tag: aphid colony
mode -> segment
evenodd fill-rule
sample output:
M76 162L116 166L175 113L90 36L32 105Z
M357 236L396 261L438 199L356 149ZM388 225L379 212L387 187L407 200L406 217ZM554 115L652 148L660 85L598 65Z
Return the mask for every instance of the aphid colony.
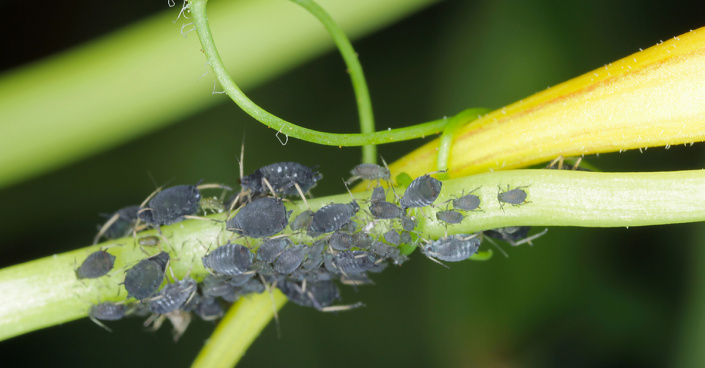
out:
M412 181L400 198L392 188L386 189L379 184L383 180L391 185L389 169L376 165L363 163L352 170L350 181L365 179L378 182L369 200L352 200L347 203L330 203L315 210L308 208L293 217L285 205L286 197L303 197L322 177L317 171L298 163L284 162L266 166L241 179L242 192L227 202L201 198L200 190L207 188L231 189L218 184L176 186L155 192L142 205L126 207L114 212L95 238L114 239L133 235L141 248L159 246L159 252L125 268L123 284L132 302L95 304L88 313L93 320L116 320L128 315L152 315L151 319L183 320L183 315L193 313L205 320L219 319L223 314L225 306L250 293L260 293L276 286L294 303L324 311L335 311L353 308L362 304L334 306L341 298L337 284L358 285L371 283L368 274L381 272L391 263L399 266L408 259L407 255L418 246L424 255L436 261L455 262L465 260L477 252L483 238L487 236L518 245L538 237L527 238L529 226L494 229L481 233L448 235L436 240L426 240L417 229L418 216L426 216L420 209L430 206L446 207L435 214L437 220L447 226L460 223L473 211L481 211L482 198L474 194L478 188L437 205L433 205L441 193L443 183L427 174ZM187 275L181 280L169 276L170 253L162 251L159 236L144 236L137 238L136 231L149 226L161 231L160 227L195 217L200 209L222 212L229 208L223 243L202 255L201 262L210 273L199 283ZM116 257L104 249L89 255L75 271L78 279L89 279L104 276L112 270ZM501 207L505 205L519 206L528 203L525 187L498 187L497 201Z

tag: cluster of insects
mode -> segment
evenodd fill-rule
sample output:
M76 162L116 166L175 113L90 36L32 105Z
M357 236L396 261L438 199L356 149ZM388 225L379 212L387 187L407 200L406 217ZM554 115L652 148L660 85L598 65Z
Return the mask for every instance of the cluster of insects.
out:
M282 162L263 167L248 176L241 175L241 191L229 199L202 198L200 190L218 188L228 192L229 187L217 184L180 185L156 191L140 205L126 207L116 211L100 229L94 241L133 236L141 247L159 246L159 252L125 268L123 285L128 295L128 302L94 304L88 314L95 321L116 320L128 315L149 316L148 322L158 326L166 317L180 334L192 314L209 321L223 317L225 307L246 295L279 289L293 303L323 311L339 311L358 307L363 304L335 305L341 298L338 285L360 285L372 283L368 275L381 272L390 264L400 265L408 260L408 254L418 247L425 256L439 263L466 260L477 252L483 239L494 238L516 245L529 242L543 233L528 238L529 226L499 228L472 234L447 235L436 240L425 239L418 227L419 216L426 216L421 209L431 206L446 208L435 212L436 219L447 225L459 224L470 212L481 211L482 198L474 194L478 188L435 205L444 184L429 174L413 179L401 196L397 195L388 168L372 164L361 164L352 169L348 184L361 178L376 184L369 199L357 200L352 197L348 203L330 203L314 210L308 207L306 196L323 176L311 168L295 162ZM227 213L223 229L227 239L202 255L201 262L210 274L198 282L187 274L181 281L169 274L170 253L161 250L161 235L137 236L137 231L152 227L161 234L161 227L192 218L207 219L197 216L199 210ZM105 248L89 255L75 271L78 279L90 279L105 276L113 269L116 257ZM511 188L498 186L497 199L501 207L505 205L519 206L528 203L526 187ZM285 204L289 197L300 197L307 208L294 216Z

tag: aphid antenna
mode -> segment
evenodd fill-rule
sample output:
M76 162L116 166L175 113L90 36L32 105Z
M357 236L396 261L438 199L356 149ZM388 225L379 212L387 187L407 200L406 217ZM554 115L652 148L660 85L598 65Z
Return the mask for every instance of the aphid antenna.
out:
M275 284L276 286L276 281L271 285L268 284L262 274L258 275L270 297L272 308L274 318L277 331L277 335L278 339L281 339L281 334L278 313L275 302L273 294L273 288Z
M530 237L528 237L516 242L511 242L509 243L513 246L517 246L522 244L527 243L532 246L534 245L530 242L546 234L548 230L548 228L545 229L545 230Z
M197 182L196 187L198 190L207 189L223 189L227 191L232 191L234 190L230 187L226 185L217 183L201 184L199 185ZM199 182L199 183L204 180L202 178Z
M501 253L506 257L504 258L509 258L508 254L493 240L489 237L487 236L483 236L483 240L487 240Z
M112 333L113 331L104 324L93 317L89 315L89 319L94 323L104 329L108 332Z
M241 197L245 192L242 191L237 194L237 195L233 200L230 205L226 218L226 220L229 220L231 217L232 211L236 208L234 207L238 204Z
M294 182L294 185L302 199L308 210L312 212L310 207L303 192L298 183Z
M364 303L360 302L348 305L331 306L318 309L322 312L337 312L350 310L366 306Z
M99 231L94 238L93 243L93 244L97 244L99 239L100 239L107 230L111 226L119 219L120 215L119 213L115 213L115 214L111 216L109 220L99 229Z

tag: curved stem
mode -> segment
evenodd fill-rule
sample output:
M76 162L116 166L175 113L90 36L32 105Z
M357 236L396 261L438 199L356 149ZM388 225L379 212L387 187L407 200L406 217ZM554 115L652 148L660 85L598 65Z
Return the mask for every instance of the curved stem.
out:
M360 123L360 127L361 133L371 134L375 132L375 126L371 100L365 77L359 60L348 38L345 34L330 16L317 4L311 0L290 0L300 5L312 14L321 22L332 37L342 56L348 69L356 98ZM377 163L377 151L375 145L366 145L362 147L362 163Z
M448 234L467 233L493 228L516 225L614 227L696 222L705 220L705 170L690 171L643 173L603 173L549 170L516 170L490 173L444 181L442 193L435 203L440 203L460 194L464 188L481 188L475 193L482 199L481 210L469 213L461 224L446 227L435 219L436 208L428 207L416 211L419 219L418 230L424 238L433 239ZM145 257L130 237L52 256L0 270L0 340L50 326L85 317L91 304L104 300L125 300L126 292L120 284L125 267ZM229 236L223 229L223 223L193 220L161 228L169 244L164 246L172 255L171 267L179 279L190 270L194 278L201 279L207 274L200 260L207 250L225 242ZM109 245L123 245L110 248L109 252L116 256L115 269L110 276L92 280L77 281L74 273L75 261L81 262L91 252ZM497 185L514 187L524 186L530 203L519 206L505 205L502 209L497 199ZM332 202L348 202L351 198L346 194L309 200L309 204L314 210ZM287 206L294 210L292 217L306 208L302 203L292 203ZM357 199L369 198L370 192L354 194ZM372 231L387 231L380 222ZM210 216L222 220L224 214Z
M451 118L449 122L446 126L439 140L436 170L441 171L446 171L449 167L449 161L451 148L456 131L461 127L489 112L489 109L479 108L473 108L464 110ZM445 179L447 178L447 173L443 173L438 177Z
M359 146L388 143L420 138L440 133L448 120L442 119L403 128L372 133L352 134L338 134L321 132L298 126L282 119L268 112L257 105L244 94L229 75L216 48L208 22L206 12L206 6L207 0L193 0L188 4L201 43L202 49L218 81L228 96L244 111L257 120L285 135L313 143L334 146Z

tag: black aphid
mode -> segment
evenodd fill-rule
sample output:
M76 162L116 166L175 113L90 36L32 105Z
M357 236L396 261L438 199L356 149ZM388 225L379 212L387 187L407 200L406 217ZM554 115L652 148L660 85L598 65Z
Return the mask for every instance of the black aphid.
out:
M288 196L295 196L299 194L295 186L296 183L301 189L304 194L315 186L318 180L322 179L322 175L307 166L294 162L279 162L261 168L257 170L252 174L241 178L240 182L243 188L254 193L265 193L269 192L269 188L262 182L265 178L277 194L282 194Z
M412 242L412 239L410 233L406 231L402 231L400 235L400 242L403 244L408 244Z
M337 268L339 270L344 274L351 274L365 272L374 266L375 260L373 255L365 251L349 251L347 252L340 252L334 256L334 261Z
M178 280L173 283L166 285L155 298L150 301L149 308L152 313L163 314L171 312L184 305L184 304L192 295L196 290L197 286L196 281L187 276L184 280Z
M354 233L357 228L358 224L355 221L351 220L346 223L338 230L343 231L350 233Z
M213 297L222 296L232 292L233 286L222 276L217 276L209 274L203 279L200 285L201 291L205 296L211 296Z
M406 190L403 197L401 198L400 203L401 207L406 209L407 208L424 207L433 203L438 197L442 188L442 182L428 175L424 175L413 180Z
M287 238L278 238L274 239L270 239L266 241L261 244L257 251L257 256L259 260L266 263L270 263L274 261L284 250L292 245L292 241Z
M373 190L373 192L370 198L370 201L385 201L386 199L386 193L385 189L381 186L376 186Z
M500 203L500 208L504 208L503 207L505 203L517 206L527 203L526 201L527 197L527 193L521 188L526 188L527 186L518 187L510 190L510 186L507 184L507 189L503 191L499 185L497 198Z
M453 206L456 210L457 209L468 211L473 211L479 208L481 202L480 198L476 195L470 194L476 191L481 188L478 187L472 191L468 194L452 200Z
M370 251L378 256L382 259L388 258L393 259L400 255L400 251L398 248L390 246L384 243L376 241L371 244Z
M424 252L427 256L450 262L464 261L477 252L481 241L477 234L459 234L439 239L429 244L424 247Z
M91 279L100 277L105 275L112 270L114 263L116 257L103 250L99 250L89 255L79 267L75 271L78 279Z
M402 216L401 218L401 222L402 228L406 231L413 231L416 227L416 219L413 217Z
M194 312L198 316L202 319L206 321L211 321L219 318L223 316L224 311L221 305L215 298L211 297L201 297L196 295L188 305L188 309Z
M390 169L375 164L369 163L363 163L354 167L351 171L352 178L348 180L348 183L352 182L357 179L374 180L381 180L390 181Z
M129 235L133 228L138 217L138 212L140 209L140 205L135 205L122 208L110 216L108 222L113 222L105 228L101 229L103 234L99 233L99 237L103 236L107 239L115 239L124 237Z
M452 210L447 210L445 211L440 211L436 212L436 218L440 221L444 222L448 224L457 224L461 223L464 218L462 214L456 211Z
M274 235L280 232L286 228L291 211L286 212L286 208L280 199L267 197L256 200L246 205L231 219L227 221L227 229L248 237L259 238Z
M398 231L392 230L390 230L384 234L384 240L393 245L399 245L401 241L400 235Z
M543 235L547 232L547 229L528 238L528 234L531 228L530 226L512 226L510 227L506 227L487 230L483 231L483 234L489 237L505 241L509 243L513 246L517 246L524 243L528 243L532 245L531 241Z
M196 185L179 185L162 190L149 200L147 207L140 210L139 215L140 220L150 225L157 227L171 224L182 221L186 215L194 215L198 212L201 195Z
M204 267L211 269L217 273L227 275L239 275L249 270L252 259L252 254L248 248L239 244L228 243L212 251L202 258L202 260Z
M138 239L138 243L140 246L144 246L151 247L159 245L161 241L160 237L156 235L146 235L148 236L143 236L139 238Z
M145 299L152 296L156 293L163 281L166 268L170 258L168 253L164 252L160 252L159 254L142 260L126 272L124 283L125 288L128 292L128 296L131 296L139 300Z
M353 236L351 234L339 231L333 233L328 242L331 247L335 250L343 251L351 249L354 241Z
M246 284L254 277L254 273L243 273L245 274L231 276L228 282L231 285L237 287L241 287Z
M282 253L273 264L275 272L284 275L292 273L295 270L301 265L304 259L306 254L307 248L301 245L298 245L293 247L289 248Z
M392 219L400 217L403 213L401 208L395 204L390 202L380 200L378 201L372 201L369 207L370 212L374 218L379 219Z
M105 302L91 306L89 312L89 316L94 319L99 320L118 320L124 317L126 313L126 309L124 304L118 304L109 302Z
M360 232L361 233L357 233L353 234L353 246L362 250L368 249L371 245L373 241L373 240L372 236L366 233Z
M307 307L312 307L320 310L333 304L336 300L340 299L340 294L336 285L332 281L308 282L305 289L296 282L288 281L284 281L276 286L286 295L289 300L296 304Z
M309 229L311 233L318 234L329 233L338 230L350 220L356 214L359 209L359 205L354 200L347 204L336 203L325 206L316 211L314 214L312 223Z
M319 268L323 261L323 253L328 243L324 240L318 240L311 246L306 249L306 260L302 263L302 267L306 270L313 270Z
M292 231L297 231L301 230L306 229L310 226L313 219L313 212L307 210L302 212L291 222L290 227Z

